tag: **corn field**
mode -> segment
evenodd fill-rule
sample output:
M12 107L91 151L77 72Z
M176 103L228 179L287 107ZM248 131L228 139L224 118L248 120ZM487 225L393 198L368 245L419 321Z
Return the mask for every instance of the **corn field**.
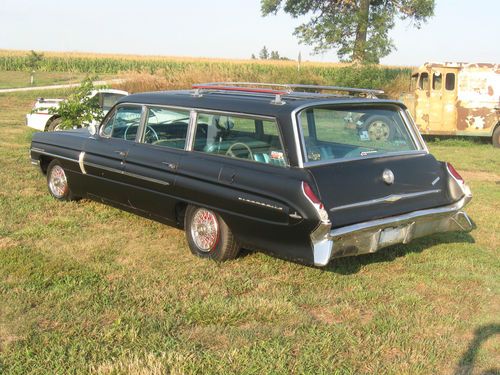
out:
M126 74L134 72L166 77L170 81L180 81L174 77L185 79L185 84L194 83L188 77L214 78L208 80L226 80L286 83L328 84L343 86L389 89L396 82L406 81L410 76L411 68L405 67L394 67L373 65L369 66L352 66L345 64L312 63L308 62L302 64L299 71L296 61L228 60L184 58L174 58L154 56L105 55L70 53L46 53L39 65L37 71L85 73L90 75L107 74ZM0 70L13 71L29 71L27 53L23 51L0 51Z

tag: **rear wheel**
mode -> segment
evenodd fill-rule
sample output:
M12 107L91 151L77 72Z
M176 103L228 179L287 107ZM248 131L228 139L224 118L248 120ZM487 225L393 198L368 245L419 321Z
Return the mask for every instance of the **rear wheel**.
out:
M365 128L368 133L369 139L373 141L386 141L392 139L393 128L390 121L387 117L383 116L372 116L365 120Z
M62 120L61 118L56 118L50 123L47 129L47 131L59 131L64 130L61 128Z
M79 199L71 192L68 182L66 174L63 168L58 160L52 160L49 165L47 171L47 183L48 189L50 193L55 199L63 201L70 201Z
M234 259L237 255L239 251L239 246L230 229L221 217L211 210L194 206L188 206L186 211L184 227L188 244L192 253L200 257L212 259L218 261L224 261Z
M492 143L494 147L500 147L500 125L498 126L497 126L493 133L492 138Z

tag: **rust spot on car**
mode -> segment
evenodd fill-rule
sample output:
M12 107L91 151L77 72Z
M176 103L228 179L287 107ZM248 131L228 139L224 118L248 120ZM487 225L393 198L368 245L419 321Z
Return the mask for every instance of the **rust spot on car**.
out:
M467 108L459 104L457 107L458 118L457 127L460 130L483 130L491 128L494 124L490 119L492 114L495 112L490 108L485 107L481 108Z

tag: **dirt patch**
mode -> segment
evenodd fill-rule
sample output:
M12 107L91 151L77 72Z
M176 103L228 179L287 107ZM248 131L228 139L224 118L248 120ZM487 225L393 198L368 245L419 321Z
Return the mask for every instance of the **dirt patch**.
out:
M20 243L19 242L8 237L0 237L0 250L5 250L16 246Z
M472 180L484 181L493 182L500 182L500 175L494 173L478 171L460 171L461 174L465 180L465 181Z
M309 313L314 319L315 320L328 325L338 324L342 322L342 319L326 308L322 307L316 307L308 309Z

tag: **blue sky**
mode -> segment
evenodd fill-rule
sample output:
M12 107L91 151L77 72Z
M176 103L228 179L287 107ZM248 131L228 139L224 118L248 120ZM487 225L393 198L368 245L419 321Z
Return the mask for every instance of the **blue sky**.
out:
M303 60L326 61L338 61L334 51L321 55L310 55L311 48L300 44L292 34L294 28L301 22L282 13L277 16L260 17L260 0L215 0L209 1L181 0L88 0L84 1L68 0L0 0L0 49L27 49L61 51L76 51L232 58L249 58L252 53L257 54L264 44L271 50L278 50L281 55L295 59L301 50ZM398 22L391 35L398 49L382 60L385 64L418 65L426 61L445 61L500 62L500 23L497 18L500 13L500 0L436 0L435 16L420 30L410 27L408 22Z

